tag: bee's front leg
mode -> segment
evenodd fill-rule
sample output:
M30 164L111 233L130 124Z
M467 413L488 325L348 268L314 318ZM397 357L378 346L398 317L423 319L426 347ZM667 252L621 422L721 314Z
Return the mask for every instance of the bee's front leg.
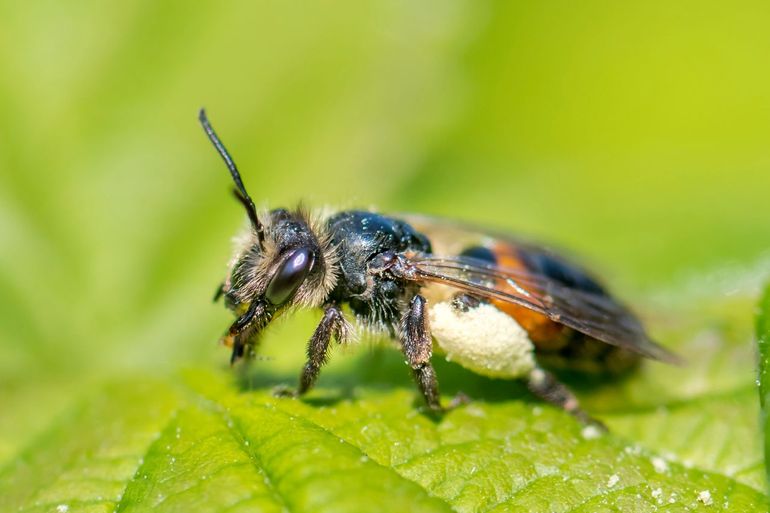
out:
M412 371L417 384L421 391L429 408L435 411L442 411L436 374L430 362L432 354L432 341L427 324L426 299L419 295L415 295L412 299L408 310L402 320L400 328L400 339L403 352Z
M287 396L299 396L311 389L319 375L321 366L327 361L327 351L332 337L341 342L346 340L348 332L348 325L339 306L332 304L325 308L324 315L308 343L307 350L307 360L300 377L299 387L296 391L284 387L276 389L276 395Z
M216 303L223 295L225 291L225 282L221 282L218 286L215 293L213 297L213 302Z
M232 347L232 351L230 363L232 365L241 358L245 356L252 356L253 346L254 344L253 339L261 330L269 319L269 314L266 313L265 304L261 301L253 301L249 306L246 312L235 320L221 340L221 343L227 347Z

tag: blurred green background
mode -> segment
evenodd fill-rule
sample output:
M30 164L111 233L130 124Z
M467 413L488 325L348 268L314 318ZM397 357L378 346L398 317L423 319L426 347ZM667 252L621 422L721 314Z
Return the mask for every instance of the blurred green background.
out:
M229 355L214 343L231 316L209 300L229 258L230 238L243 222L243 212L229 194L230 179L196 121L197 108L204 106L241 169L252 197L271 206L307 204L417 211L491 224L570 248L615 284L614 288L655 320L675 289L681 302L693 286L700 295L750 294L770 265L770 146L770 5L766 2L505 2L456 0L435 2L180 2L0 2L0 410L0 461L12 457L84 390L115 375L167 375L189 366L222 367ZM274 329L263 346L278 368L297 370L312 314Z

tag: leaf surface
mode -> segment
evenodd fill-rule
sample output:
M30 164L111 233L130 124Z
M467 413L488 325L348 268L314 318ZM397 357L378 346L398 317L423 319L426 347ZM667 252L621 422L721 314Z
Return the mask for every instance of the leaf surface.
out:
M758 376L758 380L760 400L762 429L764 434L765 467L768 474L768 481L770 481L770 417L768 411L770 408L770 285L768 285L759 306L759 310L757 318L757 324L756 335L758 347Z

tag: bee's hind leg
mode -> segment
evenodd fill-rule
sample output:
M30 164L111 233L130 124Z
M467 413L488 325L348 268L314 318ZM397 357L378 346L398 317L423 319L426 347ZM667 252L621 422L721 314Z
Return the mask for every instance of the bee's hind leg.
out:
M582 410L577 399L567 386L558 381L553 374L536 366L530 373L527 380L527 387L534 395L543 400L560 408L574 416L583 424L596 426L603 431L607 431L606 426L601 422L593 418Z

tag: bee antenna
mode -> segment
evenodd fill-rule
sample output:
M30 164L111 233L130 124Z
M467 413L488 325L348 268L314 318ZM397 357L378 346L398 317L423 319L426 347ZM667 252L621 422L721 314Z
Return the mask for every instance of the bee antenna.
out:
M239 172L232 158L212 127L206 115L205 109L201 108L199 112L199 120L206 134L225 163L229 170L235 184L234 193L236 197L243 205L246 210L251 223L257 235L260 246L263 246L264 236L264 232L263 227L257 215L256 209L253 201L247 192L243 183Z

